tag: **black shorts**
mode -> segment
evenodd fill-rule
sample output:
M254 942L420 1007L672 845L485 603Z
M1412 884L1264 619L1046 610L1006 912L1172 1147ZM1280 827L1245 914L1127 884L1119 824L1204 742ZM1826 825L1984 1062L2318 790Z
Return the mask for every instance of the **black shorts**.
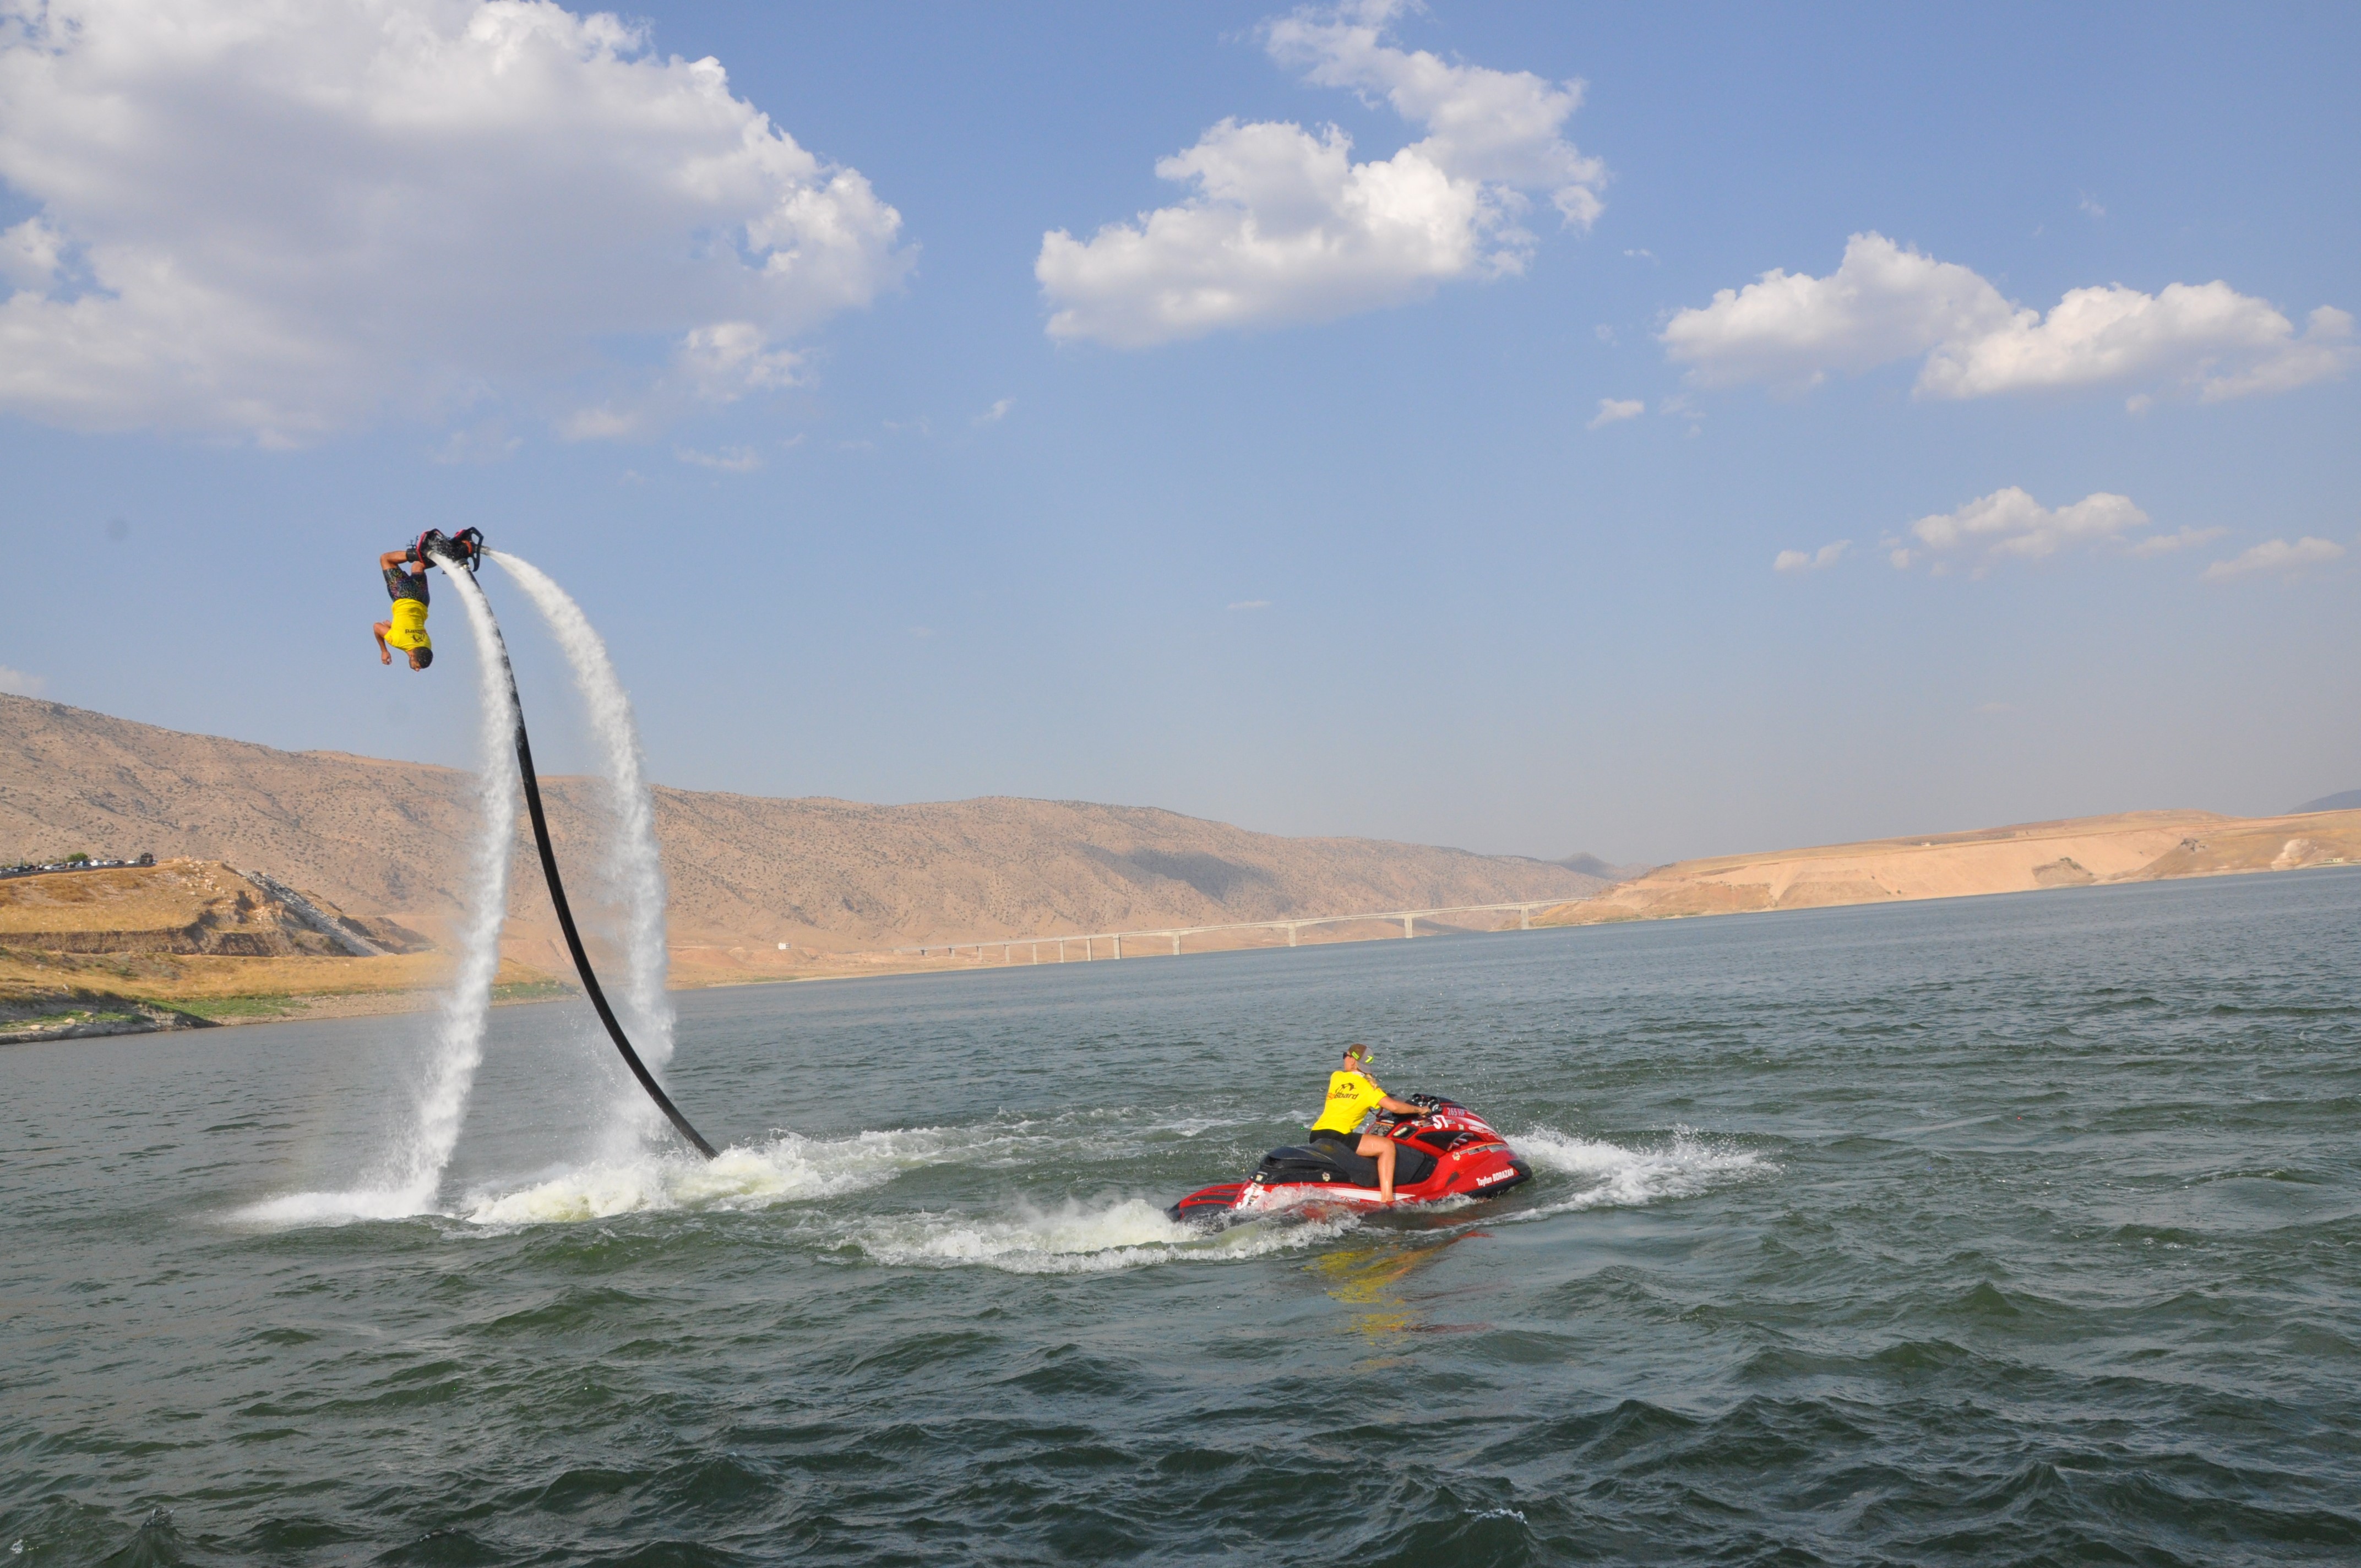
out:
M1313 1143L1324 1140L1331 1140L1341 1143L1348 1152L1357 1153L1357 1147L1361 1135L1355 1133L1340 1133L1331 1129L1317 1129L1309 1132L1308 1141Z
M390 600L415 599L423 604L429 602L429 592L423 571L414 576L395 567L385 567L383 573L386 586Z

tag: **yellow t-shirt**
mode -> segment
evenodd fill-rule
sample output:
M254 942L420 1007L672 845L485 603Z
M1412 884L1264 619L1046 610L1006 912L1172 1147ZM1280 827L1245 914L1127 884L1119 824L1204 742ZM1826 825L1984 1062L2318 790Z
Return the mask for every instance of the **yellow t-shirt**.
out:
M385 640L390 647L405 652L431 647L431 640L424 629L429 605L412 598L392 600L390 629Z
M1332 1074L1323 1110L1311 1128L1311 1132L1332 1131L1350 1136L1367 1115L1385 1097L1385 1091L1365 1072L1339 1069Z

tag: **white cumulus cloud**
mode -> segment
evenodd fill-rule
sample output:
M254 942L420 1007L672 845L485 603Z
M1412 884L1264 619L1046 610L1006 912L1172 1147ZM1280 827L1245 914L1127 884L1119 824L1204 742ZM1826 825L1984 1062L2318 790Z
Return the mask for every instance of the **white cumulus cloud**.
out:
M0 665L0 692L29 697L39 697L46 692L48 683L45 677L5 665Z
M1850 540L1841 540L1824 545L1813 552L1791 549L1779 552L1773 561L1774 570L1781 573L1798 574L1826 569L1840 560L1851 544Z
M2233 558L2210 564L2202 575L2205 580L2220 580L2258 573L2274 572L2292 575L2308 567L2341 558L2345 552L2343 546L2325 539L2305 536L2292 543L2277 538L2254 546Z
M1934 560L1938 571L1952 559L1969 559L1982 566L2004 559L2041 560L2072 544L2125 544L2131 532L2147 526L2149 517L2126 497L2100 491L2057 510L2043 507L2024 488L2009 486L1949 512L1924 517L1910 524L1909 532L1917 543L1891 549L1889 558L1896 568L1906 568L1922 560Z
M638 429L652 395L722 400L792 382L796 363L782 341L898 283L912 258L895 243L901 219L857 170L825 163L730 90L720 63L658 56L643 28L539 0L0 0L0 179L38 211L0 236L0 408L71 429L163 428L297 443L385 416L431 415L489 398L597 405L559 422L577 438Z
M1642 400L1600 399L1596 417L1587 423L1587 428L1596 430L1611 423L1641 416L1645 411L1645 402Z
M1137 348L1215 331L1322 321L1422 298L1444 280L1520 274L1538 241L1522 225L1535 194L1547 198L1565 225L1586 229L1598 215L1605 170L1560 134L1581 101L1581 84L1451 61L1389 41L1402 0L1363 0L1334 9L1301 9L1267 26L1264 41L1274 61L1301 70L1307 81L1382 101L1426 135L1383 160L1354 161L1352 137L1333 125L1312 131L1294 123L1220 121L1189 148L1157 163L1159 177L1193 188L1187 199L1078 239L1063 229L1045 234L1035 273L1052 307L1049 334Z
M1920 396L1961 399L2015 392L2129 384L2183 389L2209 401L2293 388L2345 371L2355 358L2352 316L2332 306L2314 309L2302 334L2279 311L2222 282L2169 285L2154 295L2117 284L2071 290L2047 313L2018 306L1970 268L1937 260L1872 232L1851 236L1838 270L1823 278L1774 269L1742 289L1719 291L1710 304L1679 311L1659 334L1672 360L1689 365L1697 382L1718 386L1756 381L1794 388L1813 385L1830 372L1856 373L1924 355L1915 391Z

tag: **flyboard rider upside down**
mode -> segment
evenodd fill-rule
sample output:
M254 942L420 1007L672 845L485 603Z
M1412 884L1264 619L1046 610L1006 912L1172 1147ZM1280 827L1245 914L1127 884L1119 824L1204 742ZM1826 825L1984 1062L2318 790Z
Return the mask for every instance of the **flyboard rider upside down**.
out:
M447 571L461 565L473 573L480 564L483 540L479 530L467 529L452 537L434 529L425 532L407 549L383 553L380 557L381 574L392 605L390 620L373 623L372 630L379 650L381 663L390 664L393 650L405 652L411 669L424 670L434 663L433 646L425 627L429 610L428 566L440 563Z

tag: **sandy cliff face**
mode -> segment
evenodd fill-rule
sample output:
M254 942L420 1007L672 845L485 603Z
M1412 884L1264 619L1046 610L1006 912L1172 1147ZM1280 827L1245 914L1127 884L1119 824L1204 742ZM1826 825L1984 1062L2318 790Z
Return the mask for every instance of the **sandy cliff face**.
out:
M1537 915L1535 924L1575 925L1948 897L2361 861L2361 810L2245 820L2191 810L2157 811L1681 862L1656 871L1593 899Z
M1587 895L1604 882L1550 862L1372 840L1279 838L1154 809L1003 798L887 807L826 799L784 800L658 788L655 797L676 942L846 951L899 944ZM0 695L0 861L82 850L189 857L263 870L356 916L387 916L438 937L457 909L474 780L456 770L318 752L301 753L158 729L62 706ZM596 779L545 780L554 838L577 906L595 903L605 788ZM564 969L530 840L520 839L511 955L545 968Z

